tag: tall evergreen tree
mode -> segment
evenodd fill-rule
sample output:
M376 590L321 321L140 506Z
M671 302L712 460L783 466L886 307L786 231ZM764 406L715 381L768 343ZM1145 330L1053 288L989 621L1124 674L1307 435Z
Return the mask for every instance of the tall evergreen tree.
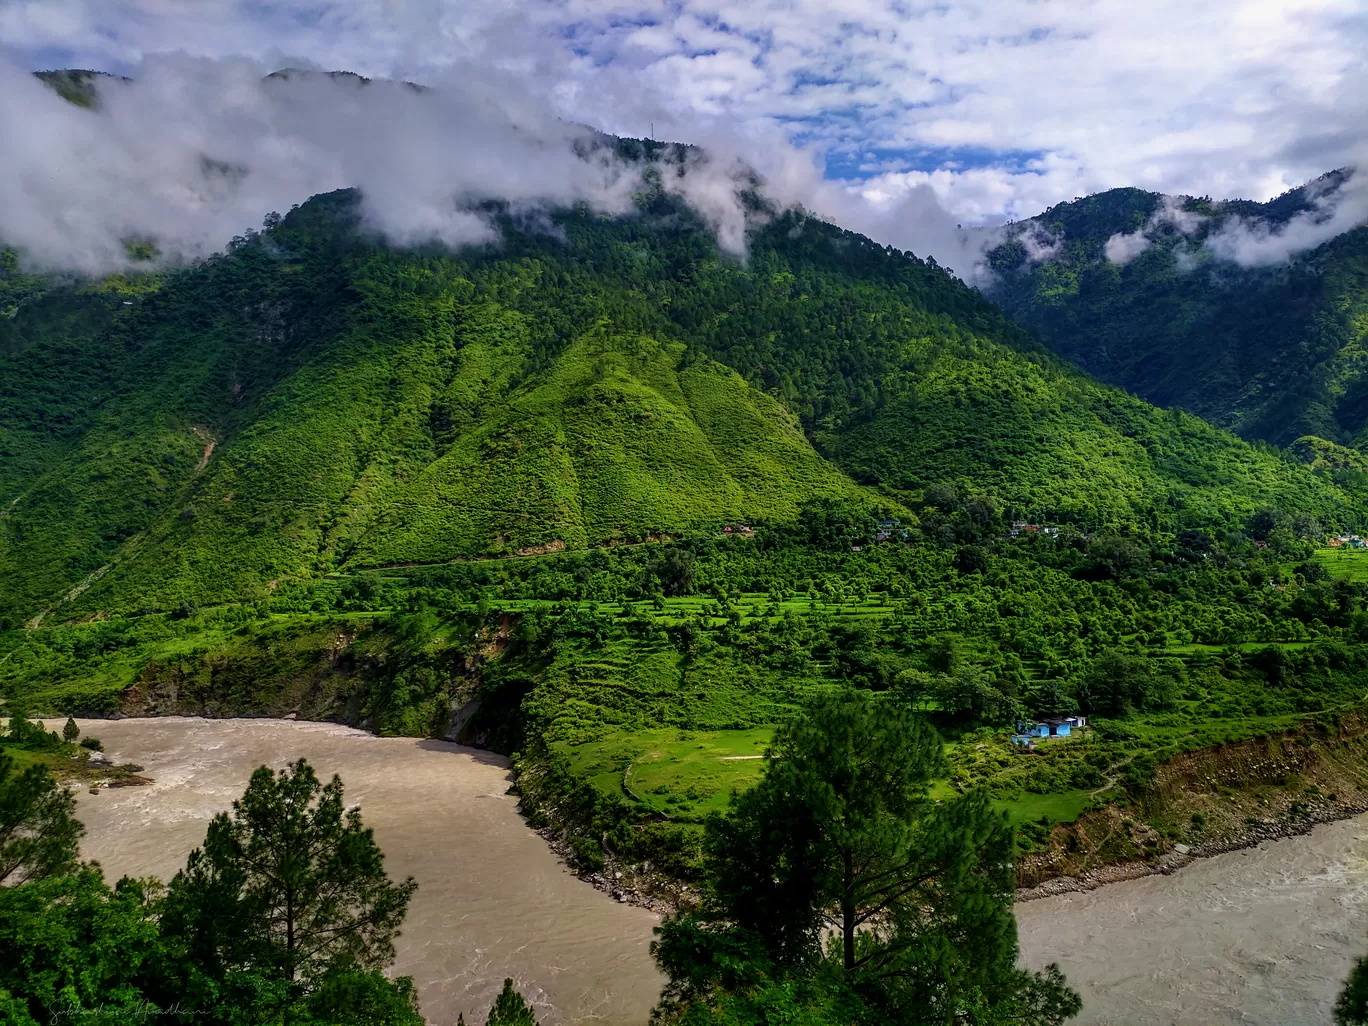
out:
M1368 1026L1368 957L1363 957L1356 962L1346 981L1334 1007L1334 1021L1337 1026Z
M250 967L299 990L308 989L338 965L376 971L393 962L393 943L416 885L411 878L396 884L385 874L383 854L356 809L344 810L341 779L322 785L308 763L303 759L277 774L264 765L255 772L244 796L211 822L203 847L195 850L169 887L165 928L182 939L193 958L214 974Z
M531 1007L514 987L512 978L506 978L502 989L491 1008L487 1021L487 1026L538 1026Z
M0 750L0 886L20 884L62 874L75 868L79 844L85 828L74 817L75 800L72 794L54 780L45 765L35 764L20 772L11 756Z
M1033 1023L1059 1023L1078 1010L1079 1002L1055 971L1043 978L1017 970L1012 833L1003 814L994 812L982 794L937 804L928 799L929 782L943 770L939 738L926 722L897 703L880 701L865 692L850 691L818 702L778 731L760 784L734 799L732 814L709 821L706 842L707 899L698 914L685 914L665 925L653 950L671 981L662 1010L694 1018L715 1004L720 991L756 985L737 964L750 962L763 978L834 979L863 1017L891 1023L953 1023L971 1012L982 1022L1011 1008L1034 1008Z

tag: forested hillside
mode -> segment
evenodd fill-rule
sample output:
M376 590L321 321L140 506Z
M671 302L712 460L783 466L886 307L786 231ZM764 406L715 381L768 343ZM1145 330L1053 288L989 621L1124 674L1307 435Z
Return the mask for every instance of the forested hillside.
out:
M0 359L3 614L12 624L60 607L62 617L258 598L279 581L345 568L613 543L719 527L728 520L790 523L803 502L820 496L902 511L930 485L956 485L1038 519L1146 532L1239 523L1264 504L1343 526L1358 522L1357 505L1334 483L1181 413L1168 413L1093 382L1049 356L986 300L937 267L796 213L773 217L754 231L747 263L719 256L711 231L680 201L659 190L641 195L637 216L610 220L566 210L539 227L497 210L502 243L459 253L386 248L358 228L354 193L318 197L205 263L182 271L80 284L33 281L11 267L5 279L10 318Z
M1033 221L1059 249L1046 259L1031 263L1018 237L990 254L999 276L990 294L1013 316L1036 330L1052 349L1103 380L1122 387L1158 405L1181 407L1248 438L1288 445L1306 435L1354 447L1368 439L1368 388L1364 348L1368 333L1368 227L1359 227L1286 261L1247 267L1226 258L1223 245L1212 243L1240 222L1250 231L1277 230L1341 187L1348 174L1338 173L1265 204L1160 195L1136 189L1119 189L1052 207Z

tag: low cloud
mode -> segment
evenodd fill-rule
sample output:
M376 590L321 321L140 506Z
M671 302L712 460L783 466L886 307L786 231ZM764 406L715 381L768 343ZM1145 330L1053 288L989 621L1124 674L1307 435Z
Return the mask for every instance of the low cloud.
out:
M1317 247L1343 233L1368 223L1368 172L1352 172L1347 181L1329 180L1309 186L1311 208L1296 214L1283 223L1234 217L1206 240L1206 247L1218 257L1248 267L1270 266L1285 263L1300 253Z
M152 238L167 260L192 260L222 248L229 238L259 223L265 211L286 209L318 193L353 186L363 190L365 217L397 245L437 240L454 245L489 241L493 230L473 209L482 201L496 198L527 205L587 204L596 211L617 215L629 210L643 170L615 160L591 130L561 121L508 80L488 73L453 96L444 90L420 91L404 84L304 72L266 78L261 67L248 62L179 58L152 59L131 82L101 79L96 110L71 105L19 67L0 64L0 135L9 141L0 180L0 237L35 265L98 274L127 265L125 241Z
M128 240L154 240L165 262L201 259L260 222L267 210L283 211L321 192L357 186L369 224L397 246L437 241L453 246L496 241L497 231L478 211L482 201L503 200L528 211L582 204L606 216L629 215L647 167L617 159L603 135L569 118L552 76L505 70L498 64L464 64L429 78L431 88L310 71L267 77L271 67L254 60L152 56L132 70L131 81L100 79L96 110L74 107L16 63L0 58L0 136L8 141L0 172L0 241L17 248L27 265L96 275L129 267ZM855 182L825 178L821 152L794 146L781 124L718 118L695 121L682 135L701 148L660 175L665 188L686 200L712 228L723 251L743 257L750 220L740 194L756 187L780 207L798 206L883 244L931 258L972 283L989 279L984 254L1009 236L1021 242L1031 263L1051 259L1064 243L1032 220L1005 225L990 213L1006 186L987 169L964 173L976 184L975 223L965 228L950 211L955 175L902 171ZM1237 222L1209 241L1215 255L1245 263L1270 263L1362 222L1368 205L1368 179L1360 175L1279 229ZM1167 199L1142 231L1108 239L1106 257L1119 264L1135 258L1159 231L1194 232L1201 218Z
M97 107L78 108L14 63L0 62L0 134L11 142L0 170L0 239L17 249L27 265L96 275L129 267L128 240L154 240L165 263L192 261L222 249L230 238L258 225L266 211L284 211L316 194L346 187L360 188L366 222L397 246L437 241L453 246L493 242L497 232L478 211L482 201L501 200L529 210L584 204L604 215L630 215L647 166L618 159L602 134L564 119L522 79L485 66L454 71L421 89L402 83L298 70L272 76L256 62L180 56L149 58L129 80L97 78ZM741 193L758 187L780 207L800 205L827 219L971 274L984 241L958 228L929 187L912 188L893 196L866 196L857 186L826 180L815 155L796 148L779 132L739 133L721 124L704 127L684 164L656 168L663 188L684 198L711 227L723 251L743 257L749 220Z
M1151 240L1141 231L1129 234L1115 233L1104 244L1104 252L1106 260L1113 264L1124 266L1151 247Z
M1204 215L1184 208L1182 198L1164 195L1159 206L1150 216L1142 228L1132 233L1115 233L1104 244L1104 255L1109 262L1119 265L1126 265L1151 247L1156 236L1170 231L1185 236L1193 235L1208 218Z
M1038 263L1055 258L1062 248L1064 240L1062 235L1054 235L1045 230L1038 222L1032 220L1025 223L1025 229L1015 236L1025 246L1027 263Z

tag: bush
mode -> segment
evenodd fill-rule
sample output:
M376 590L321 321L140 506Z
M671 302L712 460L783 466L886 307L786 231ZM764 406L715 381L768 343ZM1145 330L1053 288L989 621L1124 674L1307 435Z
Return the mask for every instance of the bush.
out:
M576 835L570 839L571 855L575 868L583 872L593 873L601 871L604 867L604 855L602 847L596 839L582 835Z

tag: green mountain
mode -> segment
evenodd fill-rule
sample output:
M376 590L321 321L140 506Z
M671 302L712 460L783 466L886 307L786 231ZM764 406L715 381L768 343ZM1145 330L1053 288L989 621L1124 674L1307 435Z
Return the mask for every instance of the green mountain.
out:
M1313 215L1315 201L1330 202L1349 176L1341 171L1265 204L1160 195L1135 189L1119 189L1056 206L1016 230L1040 232L1059 247L1050 258L1032 263L1019 234L989 254L999 277L990 294L1013 316L1033 329L1056 352L1101 378L1159 405L1181 407L1247 438L1287 445L1303 436L1315 436L1342 446L1357 446L1368 438L1368 228L1360 227L1275 266L1241 267L1207 243L1232 228L1236 217L1257 230L1284 228L1293 217Z
M493 207L501 244L462 252L390 249L359 229L355 193L318 197L207 262L181 271L83 284L27 281L12 267L5 296L14 312L0 345L0 617L11 623L264 597L281 581L350 568L600 545L717 529L728 519L791 522L812 499L897 508L934 484L987 493L1012 512L1084 526L1152 531L1239 523L1265 504L1342 525L1359 522L1359 503L1326 477L1179 412L1166 412L1094 381L1051 356L988 301L938 267L797 213L758 215L746 263L720 256L708 227L679 200L661 191L641 195L637 216L612 220L564 210L539 227Z

